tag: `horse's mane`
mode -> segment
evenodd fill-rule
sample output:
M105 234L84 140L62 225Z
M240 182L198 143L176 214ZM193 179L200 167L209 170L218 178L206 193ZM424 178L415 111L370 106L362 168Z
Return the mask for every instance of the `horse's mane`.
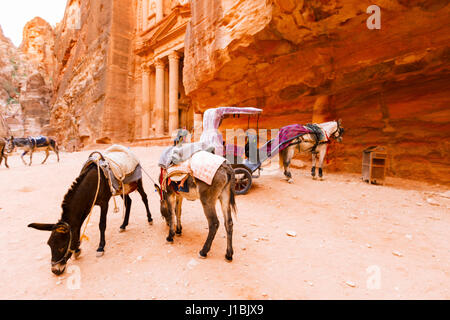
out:
M69 206L82 181L90 170L89 170L91 166L88 166L74 181L64 197L63 201L61 206L63 211L63 217L68 211Z

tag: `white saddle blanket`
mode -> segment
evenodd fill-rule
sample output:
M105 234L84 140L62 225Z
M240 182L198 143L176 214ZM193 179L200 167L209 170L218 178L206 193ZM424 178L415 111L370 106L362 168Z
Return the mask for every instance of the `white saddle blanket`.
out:
M104 158L107 160L110 167L114 175L118 180L122 181L125 177L133 172L139 164L139 161L135 155L131 151L131 150L121 145L114 145L105 150L103 154Z
M206 151L199 151L194 154L191 158L177 165L171 167L167 169L168 175L173 181L177 181L181 180L188 174L192 175L196 178L210 185L218 169L226 159L225 158L211 153Z

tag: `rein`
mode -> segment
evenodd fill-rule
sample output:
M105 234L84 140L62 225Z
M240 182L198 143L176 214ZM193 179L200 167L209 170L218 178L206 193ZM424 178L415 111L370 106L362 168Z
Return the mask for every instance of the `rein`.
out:
M83 232L80 238L80 245L83 239L89 240L89 239L85 234L86 229L90 219L92 211L95 205L98 195L100 187L100 179L101 181L100 172L100 168L99 159L96 159L95 161L97 165L98 180L96 193L88 215L87 220L84 227ZM101 155L101 153L96 151L97 152L93 152L91 155L98 152L103 159L103 155Z

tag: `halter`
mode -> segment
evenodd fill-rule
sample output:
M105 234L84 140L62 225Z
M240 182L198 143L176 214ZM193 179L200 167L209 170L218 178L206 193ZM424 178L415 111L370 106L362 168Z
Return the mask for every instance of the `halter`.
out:
M344 129L340 127L339 122L339 120L335 120L335 121L337 125L337 126L336 130L330 135L334 137L334 135L338 132L339 132L339 136L338 136L339 138L342 134L344 130Z
M61 221L57 223L60 224L61 224L68 228L69 232L69 242L65 254L61 259L56 262L52 262L52 266L56 265L62 262L62 261L67 262L69 255L74 253L74 250L71 250L72 238L72 231L70 226L67 222Z

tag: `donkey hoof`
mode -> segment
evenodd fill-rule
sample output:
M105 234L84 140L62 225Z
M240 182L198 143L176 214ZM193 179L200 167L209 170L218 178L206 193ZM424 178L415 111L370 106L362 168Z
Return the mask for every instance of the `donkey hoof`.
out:
M148 224L151 225L153 225L153 220L148 220Z
M226 253L225 258L225 260L228 262L232 262L233 259L232 256L228 256Z
M104 256L104 251L97 251L96 256L98 258Z
M168 243L172 244L174 242L173 237L167 237L166 240Z
M126 231L126 228L124 227L120 227L119 232L122 233Z
M78 259L80 257L81 253L81 249L77 249L79 250L75 251L74 256L75 259Z
M290 184L293 184L294 182L294 181L291 177L290 180L289 178L287 182Z
M206 259L207 258L207 254L204 254L200 251L198 255L199 258L202 259Z

